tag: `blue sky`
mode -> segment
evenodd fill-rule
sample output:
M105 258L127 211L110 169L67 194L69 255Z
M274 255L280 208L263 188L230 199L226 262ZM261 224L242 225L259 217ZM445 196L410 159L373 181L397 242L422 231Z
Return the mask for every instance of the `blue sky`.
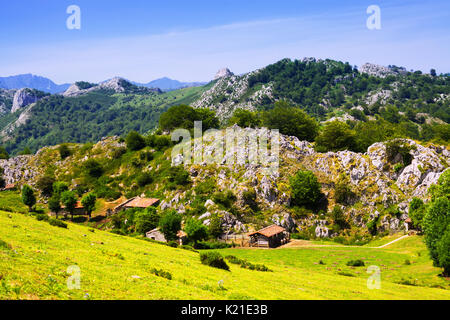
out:
M286 57L293 58L311 57L336 59L358 65L369 62L385 65L393 64L427 72L434 67L438 72L450 72L450 1L383 1L279 0L175 1L131 0L127 1L111 0L58 0L22 1L18 0L2 3L0 14L0 76L28 73L46 76L58 83L82 80L98 82L118 75L136 81L145 82L165 76L185 81L209 81L220 67L228 67L237 74L251 71ZM81 30L67 30L66 25L66 8L73 3L81 8ZM366 28L367 7L374 4L381 8L381 30L370 30Z

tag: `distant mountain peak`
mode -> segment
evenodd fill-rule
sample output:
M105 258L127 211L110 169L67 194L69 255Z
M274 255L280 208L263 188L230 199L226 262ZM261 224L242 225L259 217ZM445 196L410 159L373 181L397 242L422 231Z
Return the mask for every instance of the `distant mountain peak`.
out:
M214 80L216 80L225 77L233 76L234 74L227 68L221 68L216 74L214 78Z
M65 84L59 85L55 84L52 80L41 76L34 75L30 73L26 73L28 74L23 74L5 77L0 77L0 88L7 89L16 89L29 88L38 90L43 91L49 93L57 93L65 91L71 84Z

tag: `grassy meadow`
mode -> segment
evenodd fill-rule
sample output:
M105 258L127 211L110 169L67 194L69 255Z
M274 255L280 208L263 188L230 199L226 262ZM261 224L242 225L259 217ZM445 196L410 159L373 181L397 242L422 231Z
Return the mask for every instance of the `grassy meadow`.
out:
M68 229L52 226L29 215L0 211L0 299L450 299L449 281L439 276L440 270L433 267L421 238L416 236L402 240L382 249L336 246L271 249L226 249L218 251L224 255L231 255L265 265L273 272L252 271L230 263L230 272L202 265L197 252L175 248L135 238L121 236L68 222ZM370 265L378 265L381 269L381 289L368 290L366 268ZM68 267L76 264L81 269L81 289L67 289ZM364 259L367 267L347 267L346 262L353 259ZM171 280L152 274L153 268L171 272Z

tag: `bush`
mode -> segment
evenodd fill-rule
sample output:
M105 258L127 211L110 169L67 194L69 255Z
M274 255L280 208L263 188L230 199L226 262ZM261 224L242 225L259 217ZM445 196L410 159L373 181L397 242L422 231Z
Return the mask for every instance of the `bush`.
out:
M315 147L318 152L338 151L345 150L357 151L356 138L356 133L345 123L338 121L334 121L327 123L319 135L316 139L316 143Z
M348 261L346 265L348 266L352 266L356 267L365 266L365 265L364 261L363 261L359 259L355 260L352 260Z
M159 277L161 277L165 278L169 280L172 280L172 274L169 272L162 269L160 269L152 268L149 272Z
M234 194L231 190L225 190L227 191L219 192L215 192L212 197L212 198L214 202L223 206L228 209L231 208L231 207L236 200L236 196Z
M340 229L346 229L350 228L350 226L345 218L344 212L342 210L340 206L335 206L332 211L330 215L330 216L333 221L339 228Z
M61 144L58 149L61 159L63 160L71 155L71 152L69 148L66 144Z
M137 132L135 131L130 131L125 140L126 142L127 148L133 151L137 151L140 150L146 146L146 142L144 138Z
M36 214L35 217L38 221L48 221L49 219L48 215L46 214Z
M62 228L66 228L67 230L68 225L64 222L60 220L53 218L52 218L48 220L49 224L53 226L61 227Z
M216 249L220 249L231 248L232 246L232 245L227 243L214 241L213 242L209 241L200 241L202 242L197 242L194 246L195 249L212 250Z
M264 125L271 129L278 129L281 134L291 136L295 136L301 140L306 140L312 142L317 135L318 131L318 125L315 119L311 117L305 112L299 108L295 107L284 101L275 103L275 108L269 111L264 114Z
M170 167L168 173L167 178L170 184L174 186L181 185L185 185L189 183L190 183L190 178L189 173L185 170L183 166L172 166L174 167Z
M232 255L230 255L225 257L225 259L229 261L231 263L236 264L241 266L241 268L246 268L252 270L267 272L271 270L264 265L260 264L253 264L244 259L241 259L236 257Z
M355 196L350 186L350 182L348 178L344 176L341 176L335 186L335 192L334 197L336 202L341 204L348 205L352 203Z
M139 186L142 187L146 186L147 185L152 183L153 182L153 178L151 174L152 173L146 172L142 172L142 173L138 175L137 179L136 179Z
M104 170L102 166L97 160L93 159L89 159L83 163L83 167L86 172L89 176L94 178L98 178L103 175Z
M410 153L411 150L415 149L415 147L410 146L405 142L401 139L394 139L385 143L386 151L386 155L387 161L391 163L395 160L398 155L400 155L403 166L407 166L411 164L413 158L411 154Z
M200 259L202 264L217 268L222 269L229 271L229 267L226 263L223 258L219 253L215 252L206 252L200 254Z
M319 183L315 175L310 171L298 171L296 175L290 179L290 183L292 198L292 204L299 206L312 206L316 204L319 199L321 192L321 188Z
M233 114L232 116L228 121L228 125L231 126L235 124L242 128L246 128L248 127L255 128L260 126L260 122L261 122L256 112L248 111L250 110L240 109L236 109Z

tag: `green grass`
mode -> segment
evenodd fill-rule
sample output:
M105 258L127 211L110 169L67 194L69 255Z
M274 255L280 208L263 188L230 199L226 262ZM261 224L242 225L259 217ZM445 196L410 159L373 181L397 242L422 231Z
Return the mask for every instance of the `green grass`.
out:
M0 240L4 245L0 246L0 299L225 299L450 299L447 281L437 276L440 270L432 267L421 239L417 237L406 240L389 249L382 249L339 247L323 247L268 250L260 249L231 249L217 250L223 255L232 255L255 264L264 264L274 272L263 272L245 269L230 263L230 272L202 265L197 252L172 248L143 240L120 236L98 230L91 232L87 227L68 223L68 229L54 227L43 221L37 221L31 216L0 211ZM345 266L346 261L363 258L367 265L379 265L382 270L382 289L369 291L366 284L368 276L364 267L352 268ZM77 265L81 271L81 290L67 290L67 267ZM155 274L154 269L160 274L167 272L173 276L170 280ZM414 279L416 286L402 285L394 282L408 283ZM408 258L413 264L407 265L402 263ZM324 265L318 265L319 260L323 260ZM448 289L430 288L440 286Z
M0 194L0 210L12 212L28 213L28 207L23 204L20 193L17 191L1 191Z

